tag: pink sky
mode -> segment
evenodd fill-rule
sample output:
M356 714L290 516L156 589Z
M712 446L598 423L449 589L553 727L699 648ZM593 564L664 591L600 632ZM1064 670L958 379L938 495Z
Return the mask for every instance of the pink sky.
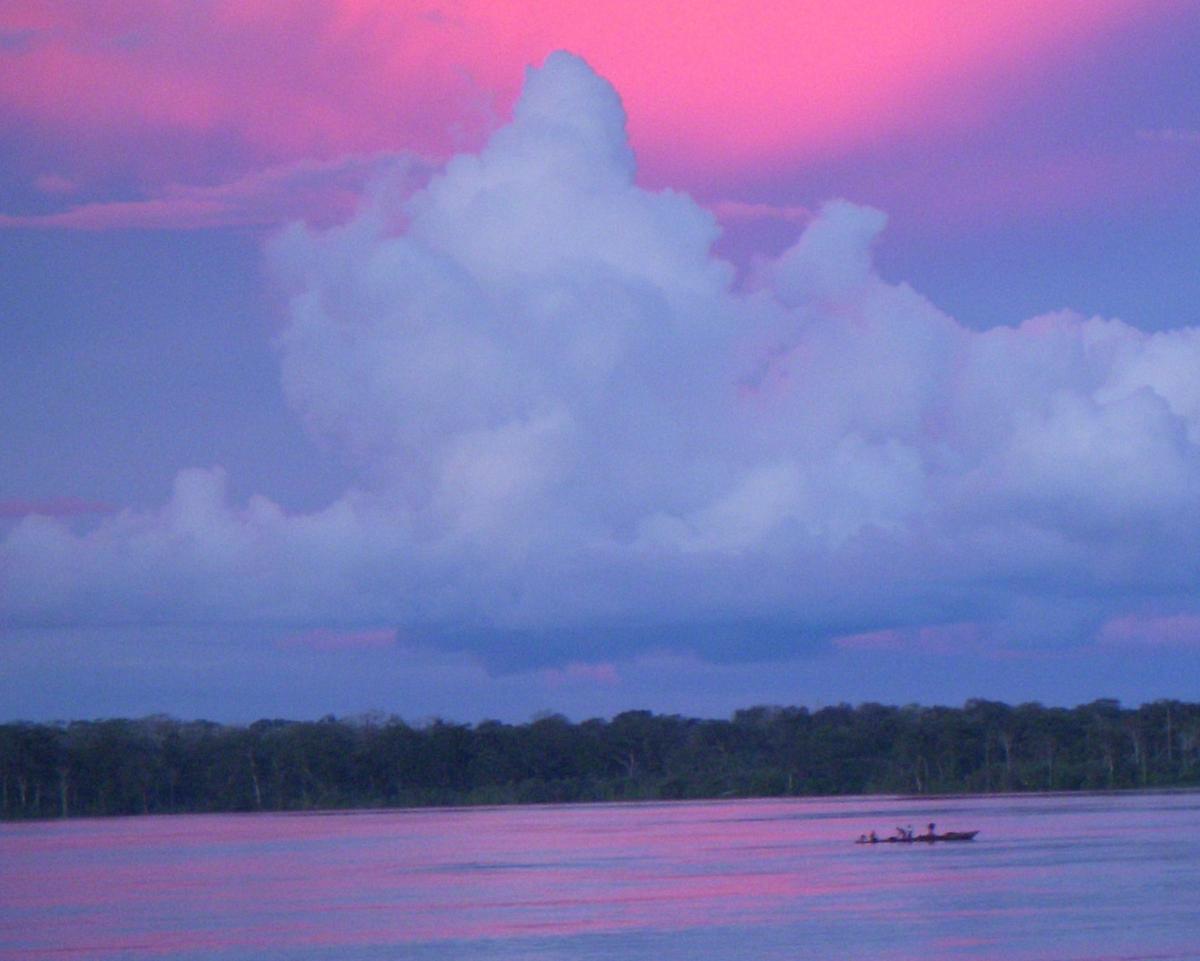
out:
M247 677L245 710L328 712L335 674L307 677L312 664L338 664L349 709L392 704L404 683L416 714L468 703L479 716L518 717L573 702L597 713L644 704L702 711L761 698L879 697L901 681L869 676L878 662L912 664L901 699L950 696L1162 696L1191 675L1200 566L1200 332L1200 80L1200 6L1172 0L851 0L740 4L385 0L20 0L0 7L0 625L23 646L0 669L0 700L31 714L96 711L157 709L164 701L226 711L222 683L180 682L171 657L123 670L154 645L216 640L210 677ZM660 655L697 659L686 671L645 658Z
M114 2L70 6L33 2L0 14L0 30L13 38L0 52L0 110L52 139L71 137L70 169L28 172L61 183L99 178L131 165L145 182L199 181L218 176L222 162L264 164L393 148L440 156L478 141L508 111L521 83L521 68L562 47L582 55L620 91L629 114L632 143L651 182L686 175L690 181L840 154L898 136L968 129L983 124L1064 57L1114 30L1169 9L1167 2L1108 0L1048 4L1035 0L967 7L953 0L849 0L837 4L705 6L678 2L596 4L565 0L554 3L398 3L358 0L323 3L274 0L223 1L202 7ZM180 150L203 142L208 150Z

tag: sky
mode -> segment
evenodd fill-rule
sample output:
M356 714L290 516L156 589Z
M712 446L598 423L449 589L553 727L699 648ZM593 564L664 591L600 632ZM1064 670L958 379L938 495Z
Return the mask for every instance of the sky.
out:
M551 3L222 0L195 3L0 3L0 720L170 715L232 721L385 712L413 720L524 720L548 710L579 719L638 708L709 717L757 704L1031 702L1196 700L1200 666L1200 34L1200 5L1172 0L850 1L838 4Z

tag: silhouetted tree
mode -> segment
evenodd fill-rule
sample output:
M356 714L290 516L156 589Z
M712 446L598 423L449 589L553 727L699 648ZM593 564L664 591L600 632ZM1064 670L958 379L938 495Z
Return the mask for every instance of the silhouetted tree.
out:
M971 699L962 708L841 704L818 709L761 705L737 711L730 719L695 719L640 710L574 724L560 714L546 714L518 726L487 720L473 726L435 719L419 726L381 715L303 722L265 719L243 726L155 717L46 724L0 723L0 814L4 819L186 811L240 811L441 804L879 793L910 793L1088 789L1200 784L1200 705L1165 700L1128 710L1109 698L1069 709Z

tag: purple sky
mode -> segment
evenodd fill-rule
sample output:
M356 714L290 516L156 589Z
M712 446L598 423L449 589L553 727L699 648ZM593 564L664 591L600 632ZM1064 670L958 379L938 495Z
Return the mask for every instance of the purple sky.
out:
M667 9L641 24L624 2L602 17L564 1L536 22L483 5L214 3L207 13L163 13L150 3L28 4L0 20L0 717L51 718L168 713L230 720L383 710L409 718L524 719L544 709L579 718L637 707L707 716L758 703L1044 701L1195 699L1200 667L1200 106L1200 10L1182 3L1019 4L999 13L955 15L953 3L860 1L834 14L675 21Z

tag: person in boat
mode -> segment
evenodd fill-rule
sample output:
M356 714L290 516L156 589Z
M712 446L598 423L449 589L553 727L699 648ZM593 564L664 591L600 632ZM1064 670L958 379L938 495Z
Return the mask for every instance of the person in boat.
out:
M931 838L935 837L935 822L930 822L927 826L927 832L930 837Z
M878 838L876 833L873 829L869 835L869 843L873 844L878 842Z

